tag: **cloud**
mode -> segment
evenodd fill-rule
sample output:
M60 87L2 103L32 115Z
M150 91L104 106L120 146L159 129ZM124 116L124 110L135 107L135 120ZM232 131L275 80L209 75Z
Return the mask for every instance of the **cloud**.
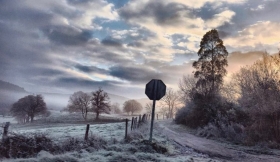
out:
M253 51L249 52L244 52L246 53L240 52L234 52L229 54L228 59L228 65L227 70L229 74L236 73L242 67L247 65L251 65L252 64L263 56L264 52L260 51Z
M51 42L57 43L60 45L67 45L71 46L76 45L81 45L85 44L92 38L92 34L91 32L87 30L83 30L75 28L68 26L53 26L51 27L47 27L47 29L43 29L44 34L49 38Z
M80 89L85 90L99 86L108 87L108 89L131 94L133 90L141 93L146 83L151 79L156 78L161 79L170 87L176 88L179 80L183 74L192 74L192 60L196 59L200 41L204 34L212 28L217 28L229 52L240 50L242 54L233 54L229 56L229 69L238 69L240 60L240 65L250 63L250 59L254 60L258 53L248 54L243 52L251 50L277 50L278 31L280 18L278 8L280 1L228 0L168 0L164 1L152 0L133 0L121 5L114 1L84 0L71 0L61 1L51 0L38 2L33 0L27 1L5 0L0 2L0 79L11 81L22 86L31 91L42 91L67 92Z
M75 65L75 67L76 68L83 72L88 73L98 73L107 74L108 72L107 70L99 68L95 66L87 66L79 64Z
M229 4L242 4L246 2L248 0L187 0L189 1L181 0L171 0L169 1L180 3L193 8L198 9L202 7L207 4L207 3L212 5L218 7L222 4L220 3L224 3L228 5Z
M189 3L185 3L182 1L160 1L150 0L148 1L141 0L137 1L131 1L125 6L118 10L119 15L123 18L129 23L135 25L148 29L156 34L154 38L141 42L141 48L146 47L147 51L150 51L145 55L145 59L149 59L152 60L159 59L162 61L171 62L173 59L173 55L177 53L178 55L178 49L181 50L196 52L201 38L206 32L213 28L217 28L227 23L231 23L231 21L235 14L235 12L231 10L226 8L222 8L217 11L219 12L213 12L209 19L205 20L201 18ZM189 38L189 41L183 42L179 42L174 45L174 41L171 35L179 34L179 33L184 35L185 37ZM211 3L211 8L213 5L217 1L212 1L208 3L205 1L199 1L196 3L201 3L201 6ZM223 4L232 4L236 2L231 1L229 2L223 1ZM131 47L139 47L139 45L130 44ZM225 35L228 34L225 32L221 32ZM149 43L149 46L145 45ZM158 55L160 52L160 56Z
M225 24L226 23L230 23L230 22L232 18L235 14L236 13L230 10L226 10L224 11L223 11L220 13L214 15L212 19L211 17L211 19L206 21L207 26L210 28L216 28Z
M106 38L102 40L101 43L106 46L112 46L121 47L122 45L122 43L120 43L120 40L114 40L111 38Z
M139 66L127 66L117 65L119 66L114 66L110 68L110 73L111 75L127 81L139 83L140 82L146 82L154 78L158 78L160 77L160 73L157 73L157 71L153 69L145 67L146 66L137 65Z
M258 22L255 24L251 25L239 32L238 33L238 34L233 37L232 37L225 39L225 44L230 46L236 48L251 50L259 50L263 51L268 50L272 50L270 46L274 46L274 48L279 47L280 47L280 43L279 39L280 35L280 31L278 30L280 27L280 22L275 22L265 21L263 22ZM272 51L277 51L277 48Z

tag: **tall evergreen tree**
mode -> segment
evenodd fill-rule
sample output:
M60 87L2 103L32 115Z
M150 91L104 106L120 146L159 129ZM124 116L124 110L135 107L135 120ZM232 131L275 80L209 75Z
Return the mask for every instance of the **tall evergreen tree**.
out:
M198 79L196 86L199 87L203 87L205 90L203 95L210 95L218 91L220 86L223 82L223 78L226 74L226 69L224 68L228 65L227 60L228 53L224 45L223 46L223 42L219 37L218 32L216 29L212 29L212 30L206 33L203 37L200 43L200 48L198 52L199 59L193 63L193 67L197 70L194 73L195 78L199 78Z

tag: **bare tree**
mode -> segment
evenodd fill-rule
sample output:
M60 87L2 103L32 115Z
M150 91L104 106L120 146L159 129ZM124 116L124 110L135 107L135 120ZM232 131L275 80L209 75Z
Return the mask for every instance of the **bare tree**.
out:
M238 102L245 110L249 115L253 122L253 123L250 127L263 137L273 138L279 141L280 137L280 99L280 77L279 73L280 69L280 56L276 55L275 56L271 56L265 53L262 60L256 61L253 65L244 67L240 69L238 73L234 75L233 80L238 84L239 88L239 96ZM268 137L269 135L273 135L273 137Z
M180 103L180 98L177 92L172 89L168 89L167 92L164 97L160 100L162 105L162 107L163 107L167 108L168 112L168 114L167 118L173 118L174 115L176 110L178 107Z
M100 88L97 91L93 92L92 91L92 96L93 96L91 100L93 111L94 112L96 113L96 120L98 120L101 113L105 113L109 114L110 112L110 105L109 101L110 99L107 93L105 92Z
M145 107L146 113L151 114L152 113L153 103L149 102L151 103L146 103Z
M117 103L113 103L111 106L111 113L118 114L120 114L122 112L120 108L120 104L116 102Z
M168 113L169 115L168 111L169 112L167 107L161 107L164 105L160 105L162 106L159 106L159 111L158 111L160 115L162 115L166 118L168 118Z
M182 94L180 100L181 98L181 101L185 103L186 102L191 102L189 101L193 100L193 92L196 88L196 85L197 79L189 75L184 75L180 80L179 82L179 86L178 84L181 94Z
M81 91L80 91L73 93L70 97L70 98L68 102L68 108L69 112L81 112L83 117L85 121L87 121L87 117L89 110L90 112L91 106L91 96L88 94Z
M10 111L11 111L12 115L23 122L29 122L29 119L32 123L34 121L34 117L37 115L41 115L46 113L47 111L46 103L44 101L42 96L40 95L29 95L20 99L15 103L13 105Z
M127 113L127 114L131 113L132 116L135 112L141 112L143 108L141 104L135 100L129 100L125 102L123 106L123 111Z
M240 97L239 93L239 89L237 83L233 80L231 80L231 81L222 85L220 91L221 91L221 95L228 101L233 103L237 103L238 98Z

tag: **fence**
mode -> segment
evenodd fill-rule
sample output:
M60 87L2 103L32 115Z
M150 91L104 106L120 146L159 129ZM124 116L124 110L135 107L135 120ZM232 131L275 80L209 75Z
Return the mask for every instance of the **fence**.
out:
M132 117L132 119L131 120L125 119L126 124L125 131L125 139L127 138L128 128L128 122L131 121L131 123L130 127L131 131L136 129L140 127L141 125L149 120L151 120L151 114L142 114L144 115L140 115L137 117ZM3 141L7 138L8 134L8 130L10 123L8 122L6 122L5 125L1 126L3 127L2 140ZM89 130L90 125L88 124L87 123L86 130L84 140L88 140L88 136ZM156 114L156 118L154 119L159 120L159 116L160 115ZM164 120L164 115L163 118Z
M151 114L142 114L144 115L140 115L137 117L132 117L132 119L130 120L126 119L125 122L126 122L125 133L125 139L127 138L128 128L128 122L131 121L130 129L131 131L136 129L140 127L141 125L149 120L151 120ZM157 113L156 115L155 118L156 116L155 120L159 120L159 116ZM164 120L164 115L163 118Z

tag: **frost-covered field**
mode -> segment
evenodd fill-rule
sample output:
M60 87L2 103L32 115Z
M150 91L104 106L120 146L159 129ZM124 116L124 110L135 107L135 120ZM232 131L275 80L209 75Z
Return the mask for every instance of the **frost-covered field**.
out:
M15 133L25 134L32 133L45 133L55 141L65 140L66 139L70 137L79 137L83 138L85 134L86 126L85 124L81 125L82 124L76 124L70 125L60 124L53 127L39 128L37 126L33 128L31 127L25 127L21 128L19 127L15 128L11 127L11 131ZM89 134L93 134L101 137L108 140L112 138L115 138L119 140L123 139L125 134L125 123L112 123L108 124L100 124L90 125L90 129ZM45 126L47 125L43 125L41 126Z
M0 117L0 123L2 126L2 123L8 122L13 123L17 123L17 121L12 117Z
M134 131L130 131L130 122L129 125L129 131L128 140L124 140L125 132L125 122L101 124L91 124L90 129L89 136L93 138L97 141L97 145L93 144L89 145L89 147L84 147L83 139L85 134L86 124L77 124L73 121L70 123L64 122L66 121L75 120L79 120L79 115L63 114L56 113L50 117L39 122L31 124L19 125L21 124L11 124L10 132L27 136L34 134L45 134L56 144L63 148L64 146L71 147L71 141L73 142L73 146L78 148L72 148L69 152L66 147L64 151L47 151L41 151L28 158L6 159L2 159L2 161L12 162L10 161L39 162L56 162L60 161L81 162L95 161L98 162L120 162L124 161L129 162L151 161L166 162L207 161L217 161L210 158L206 155L200 154L189 148L181 146L172 141L167 139L161 132L160 128L155 122L155 126L153 138L153 144L147 143L149 136L149 123Z

